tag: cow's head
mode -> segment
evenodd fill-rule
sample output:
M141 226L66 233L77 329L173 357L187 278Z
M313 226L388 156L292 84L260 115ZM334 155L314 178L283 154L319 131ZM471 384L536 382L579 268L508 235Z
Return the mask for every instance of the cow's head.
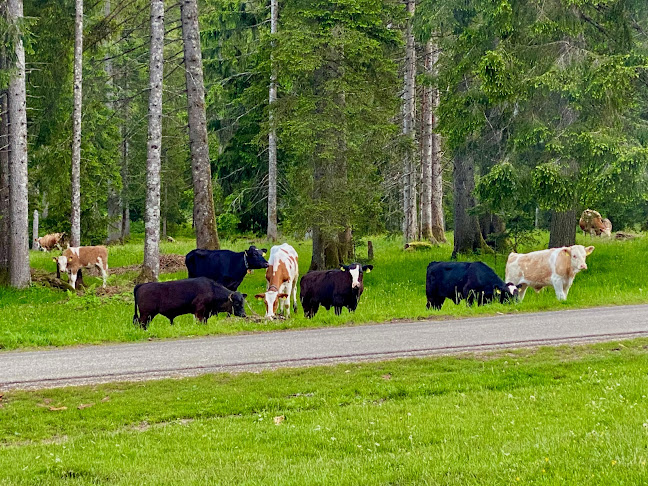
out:
M505 285L497 287L495 290L496 295L499 295L499 299L501 303L518 301L519 295L519 287L512 283L508 281Z
M231 303L232 311L235 316L242 317L246 317L244 306L245 306L245 299L247 296L247 294L243 294L239 292L234 292L229 295L228 299Z
M564 248L563 250L569 256L571 263L571 269L574 274L587 269L586 258L589 255L594 251L594 246L585 247L582 245L573 245L573 246Z
M244 256L246 263L247 269L262 269L268 267L268 263L263 256L267 253L267 249L258 249L252 245L248 249L244 251Z
M341 266L341 270L344 271L349 272L352 280L352 288L358 288L361 286L363 279L363 271L368 273L373 269L373 265L366 265L362 266L357 263L353 263L349 265L345 265Z
M275 286L271 286L265 293L255 295L255 298L264 300L266 311L265 318L271 318L275 316L280 302L280 299L284 299L288 297L288 294L284 293L279 293L277 288Z
M63 273L67 272L68 266L68 258L65 256L60 256L56 257L53 257L53 261L57 263L58 270Z

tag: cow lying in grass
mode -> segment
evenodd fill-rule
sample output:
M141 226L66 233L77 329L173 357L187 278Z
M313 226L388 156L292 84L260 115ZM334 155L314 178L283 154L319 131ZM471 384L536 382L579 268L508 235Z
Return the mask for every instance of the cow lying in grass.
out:
M57 264L57 271L60 279L60 273L68 273L70 285L76 289L76 282L78 273L80 269L96 266L101 271L103 282L103 287L106 287L108 264L108 254L105 246L88 246L84 247L68 247L61 256L52 258Z
M511 253L508 258L506 268L506 280L515 283L520 289L519 300L523 300L527 288L531 287L537 292L543 288L549 286L553 286L558 300L566 300L570 288L577 273L587 268L586 257L594 251L594 245L586 248L582 245L574 245L570 247L555 248L532 252L525 254Z
M233 292L214 281L205 277L201 277L173 281L138 284L134 289L135 312L133 322L140 325L143 329L147 329L149 323L156 315L161 314L170 320L171 326L177 316L185 314L192 314L200 321L205 323L210 316L223 312L241 317L246 317L244 306L246 295L239 292Z
M450 299L456 304L465 299L470 306L475 302L480 305L496 300L502 303L513 300L518 295L518 290L514 284L505 284L490 267L482 262L432 262L427 266L426 284L427 308L441 309L445 299Z

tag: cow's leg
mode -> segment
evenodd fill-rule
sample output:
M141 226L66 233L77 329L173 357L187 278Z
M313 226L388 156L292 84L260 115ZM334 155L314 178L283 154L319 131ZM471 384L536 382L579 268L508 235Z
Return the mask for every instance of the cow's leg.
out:
M295 278L292 283L292 287L293 305L293 310L296 314L298 309L297 302L297 278ZM288 300L289 304L291 303Z
M566 300L567 296L568 295L564 292L563 287L564 283L562 278L558 277L552 277L552 284L553 286L558 300L562 301Z
M342 311L342 306L336 306L334 307L335 315L340 316Z
M73 287L71 288L76 289L77 272L68 271L69 279L69 284Z
M101 257L98 257L98 262L94 265L98 268L101 273L103 281L102 287L105 288L106 286L107 276L107 272L103 265Z

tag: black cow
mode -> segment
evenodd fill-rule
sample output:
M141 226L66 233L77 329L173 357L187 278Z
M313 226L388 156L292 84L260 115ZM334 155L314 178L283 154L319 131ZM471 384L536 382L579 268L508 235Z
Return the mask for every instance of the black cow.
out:
M317 313L320 304L328 310L334 306L336 316L340 315L343 307L347 307L350 312L356 309L363 290L363 272L369 272L373 269L373 265L362 266L356 263L343 266L341 270L334 270L310 272L302 277L300 285L300 298L304 311L305 317L311 318Z
M228 250L211 250L197 249L193 250L186 255L185 261L189 278L202 277L207 277L221 284L232 291L237 290L248 270L268 268L268 263L264 257L266 249L259 250L254 246L250 246L248 250L241 252L235 252Z
M518 296L518 288L513 284L509 283L505 284L490 267L482 262L432 262L427 266L426 286L427 308L440 309L447 297L457 304L465 298L470 306L476 300L478 305L491 302L496 295L501 303L510 300Z
M146 329L149 323L156 315L160 314L168 318L172 324L176 316L192 313L200 321L204 323L210 316L215 315L219 312L226 312L241 317L246 317L244 306L244 300L247 295L232 291L206 277L200 277L173 281L138 284L134 289L135 313L132 321Z

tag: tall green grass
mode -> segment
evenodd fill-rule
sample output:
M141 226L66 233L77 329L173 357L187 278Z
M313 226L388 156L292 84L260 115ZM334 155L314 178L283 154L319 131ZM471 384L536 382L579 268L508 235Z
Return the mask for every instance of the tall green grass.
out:
M507 352L449 358L415 359L236 375L208 375L190 379L5 393L0 410L0 484L14 485L103 484L126 485L386 485L619 484L636 485L648 483L648 402L645 379L648 372L647 339L628 342Z
M84 343L118 342L170 337L272 330L318 326L334 326L352 323L380 322L396 319L447 318L499 313L539 311L582 307L646 303L648 299L645 256L648 252L648 237L624 242L578 236L578 243L595 245L596 249L587 259L589 269L578 274L566 302L558 302L552 289L546 289L538 294L528 291L524 302L514 305L493 304L481 307L452 304L448 300L440 311L427 311L425 304L425 272L429 261L449 260L452 250L452 245L444 245L428 250L411 251L403 250L400 239L378 238L373 239L375 249L374 270L364 276L365 290L355 314L344 311L340 317L321 308L313 320L305 320L300 306L297 316L284 320L242 319L224 316L212 317L206 325L195 323L192 316L181 316L172 327L164 317L157 316L147 332L133 326L132 282L137 272L109 276L108 284L120 290L110 297L99 296L95 290L100 284L100 278L86 277L91 286L83 296L34 286L24 291L0 289L0 348L8 349L38 346L57 346ZM122 245L109 248L109 268L139 264L144 256L141 243ZM258 270L245 278L239 290L248 294L248 314L264 314L264 305L252 297L265 289L264 271ZM300 275L306 273L310 262L311 252L310 241L289 241L299 253ZM55 269L51 253L31 252L32 266L54 274ZM503 277L507 255L476 255L471 259L485 261ZM185 254L193 248L193 240L182 240L175 243L162 243L162 252ZM224 242L222 247L240 251L252 243L269 249L271 245L262 241L239 240L235 242ZM163 280L185 278L186 270L161 276ZM520 252L546 247L546 233L534 248L522 248ZM366 247L359 247L357 260L366 259Z

